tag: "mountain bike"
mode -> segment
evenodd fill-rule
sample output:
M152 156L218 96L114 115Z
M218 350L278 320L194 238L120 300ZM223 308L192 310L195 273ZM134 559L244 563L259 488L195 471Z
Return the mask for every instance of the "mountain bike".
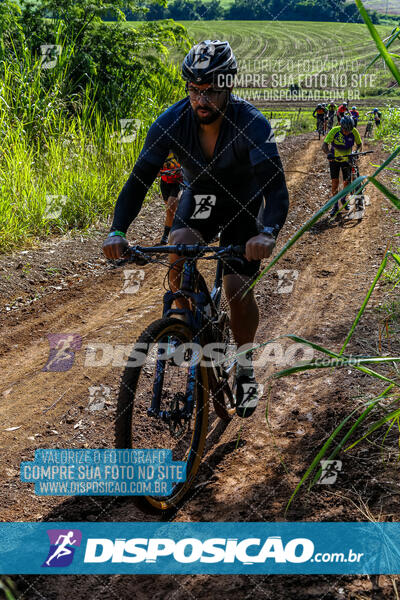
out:
M183 261L181 288L175 292L167 289L163 299L163 315L144 330L131 352L122 377L117 404L117 413L115 425L116 448L162 448L171 450L173 460L186 462L186 481L172 484L172 492L167 496L134 496L134 500L142 509L151 508L162 511L175 508L191 487L201 461L209 428L210 396L214 407L213 423L221 419L227 423L235 413L235 397L232 389L237 360L228 315L228 306L222 287L224 259L243 260L244 247L238 246L218 247L182 244L178 245L145 247L130 246L127 261L139 264L158 262L164 264L159 255L174 253L181 257L178 262ZM197 269L196 263L200 259L217 261L214 284L210 293L203 275ZM172 308L176 299L183 299L190 308ZM170 271L176 265L167 263Z
M335 216L339 218L342 222L349 219L357 219L359 223L364 215L366 202L362 186L361 184L355 188L348 197L346 196L341 199L342 206ZM350 184L358 178L360 174L359 170L358 161L359 157L368 154L373 153L373 151L364 151L362 152L355 152L348 155L348 162L351 168L350 179ZM346 205L350 206L348 212L345 212L345 207Z
M335 113L332 113L332 114L328 116L327 124L327 128L329 132L332 128L333 128L334 124Z
M325 120L323 119L317 119L317 125L318 139L321 139L321 136L324 136L325 128Z
M359 223L364 215L365 211L366 201L361 183L355 190L353 190L349 198L350 211L346 218L358 219ZM358 160L360 156L372 153L374 151L366 151L362 152L358 152L352 153L349 157L349 162L351 169L350 183L351 183L360 176L358 164Z
M371 117L370 117L367 123L364 136L364 139L373 137L372 136L374 122L374 119Z

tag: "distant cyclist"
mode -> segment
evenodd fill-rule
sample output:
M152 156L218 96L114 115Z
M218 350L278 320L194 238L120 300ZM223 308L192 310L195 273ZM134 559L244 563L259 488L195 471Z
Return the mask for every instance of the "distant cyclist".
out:
M328 115L328 111L326 103L322 103L322 107L324 110L325 111L324 116L324 133L326 132L327 128Z
M374 121L375 121L375 125L378 126L381 124L381 113L378 108L374 108L373 111L370 111L365 114L368 115L373 115Z
M164 231L159 245L167 245L169 233L170 232L175 214L183 188L182 187L183 177L181 168L173 152L170 152L160 172L160 188L164 201L166 204L166 214Z
M242 263L228 259L224 261L224 288L230 307L231 328L238 347L251 347L258 327L259 313L253 290L242 296L258 273L261 259L270 257L276 238L286 219L289 201L283 168L270 124L260 111L246 101L232 94L232 80L237 71L236 59L228 42L208 40L195 45L186 56L182 65L182 76L186 83L187 96L169 107L151 126L141 152L130 176L118 198L110 234L103 244L103 252L108 258L115 259L121 257L127 249L126 231L140 211L146 193L171 150L182 166L186 186L179 203L170 233L170 244L210 243L220 232L220 242L223 246L232 244L245 246L245 259ZM238 361L235 377L236 413L242 417L249 417L257 407L258 393L250 351L246 363ZM170 286L174 291L179 289L182 263L176 255L177 263L170 274ZM262 216L262 230L258 228L257 217L263 197L266 201ZM249 389L256 390L256 394L248 394Z
M348 105L348 104L345 100L338 108L337 113L337 117L338 123L340 126L340 122L343 117L347 113L349 112Z
M319 104L318 104L313 113L313 117L317 119L316 124L316 129L318 132L319 128L320 123L324 124L325 117L326 111L327 113L326 108L325 109L321 103Z
M333 127L334 119L337 110L336 105L334 101L330 101L327 106L328 129L330 129Z
M356 106L353 106L351 110L350 111L350 115L352 116L354 123L355 128L357 128L358 121L360 116Z
M330 172L332 183L332 196L337 195L339 188L339 183L340 171L342 171L343 176L344 188L350 183L351 175L351 168L347 158L351 151L355 143L358 151L362 148L362 143L360 135L358 131L354 126L354 122L351 116L343 116L339 126L333 127L326 137L323 143L322 148L329 160ZM339 211L338 201L331 210L331 217ZM342 206L346 201L345 196L342 200ZM350 210L347 204L346 210Z

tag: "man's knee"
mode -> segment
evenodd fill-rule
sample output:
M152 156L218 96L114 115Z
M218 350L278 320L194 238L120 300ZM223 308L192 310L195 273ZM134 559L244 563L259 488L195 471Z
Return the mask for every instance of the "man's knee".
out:
M200 233L193 229L185 228L181 228L175 230L171 232L170 237L171 243L172 245L179 244L185 244L200 243L203 241Z
M251 278L247 276L233 275L231 274L224 277L224 287L226 296L230 306L244 306L254 301L254 297L253 290L248 291L243 299L243 296L248 289L251 283Z

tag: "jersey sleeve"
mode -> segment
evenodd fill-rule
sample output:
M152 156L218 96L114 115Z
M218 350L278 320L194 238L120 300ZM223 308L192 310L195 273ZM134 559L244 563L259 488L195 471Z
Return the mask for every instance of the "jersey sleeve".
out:
M153 124L149 130L143 147L135 164L132 172L120 193L118 197L114 213L114 217L111 229L121 231L126 233L131 223L139 213L145 197L157 174L162 167L170 151L171 139L173 134L172 129L171 118L166 110Z
M324 142L328 144L332 142L334 138L334 136L337 130L337 128L333 127L328 133L324 140Z
M361 137L357 129L355 128L354 127L353 131L355 142L357 145L361 145L362 143Z
M137 165L140 166L145 163L149 163L152 165L158 165L161 169L170 152L171 146L174 140L174 135L168 112L164 113L153 123L148 131L145 142L137 160Z
M268 159L279 155L274 133L268 120L259 112L255 118L253 113L251 116L249 125L242 128L242 132L249 145L249 153L250 163L254 166Z

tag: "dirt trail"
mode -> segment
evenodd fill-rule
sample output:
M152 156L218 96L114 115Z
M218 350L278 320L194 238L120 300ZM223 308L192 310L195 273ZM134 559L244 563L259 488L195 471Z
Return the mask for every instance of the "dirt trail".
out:
M3 329L5 344L0 359L3 400L0 404L0 426L3 432L0 450L3 520L61 520L122 521L159 519L136 511L128 500L115 498L79 499L41 498L34 496L31 486L19 483L19 461L32 460L35 447L111 447L115 397L122 368L108 364L100 368L85 366L86 347L96 343L130 343L161 311L162 268L147 267L139 294L125 294L122 271L110 269L57 295L39 300L30 315L12 315ZM235 420L222 431L217 443L207 451L193 494L172 519L182 521L253 521L284 520L284 507L304 469L340 418L347 412L353 398L370 383L354 372L323 372L276 381L269 403L270 430L264 416L266 393L254 416L244 421ZM395 227L379 194L369 188L371 203L361 224L347 227L320 228L304 236L276 267L289 270L294 284L291 293L279 293L277 271L263 278L256 290L261 319L256 341L260 343L292 332L337 350L351 324ZM228 577L158 577L156 587L153 578L143 576L24 578L33 585L24 598L64 598L65 585L77 600L103 598L105 585L113 597L187 598L229 597L246 598L253 589L253 596L263 598L344 598L339 589L373 591L376 581L367 577ZM320 143L308 135L294 139L282 150L291 198L291 209L279 246L329 198L328 171L320 150ZM350 460L339 489L324 489L299 497L286 517L290 520L356 520L365 518L343 498L353 486L359 494L366 482ZM68 372L42 372L49 353L48 333L79 333L83 348L76 353L74 365ZM109 400L101 412L88 411L89 387L103 384L110 389ZM258 381L266 385L270 374L280 368L271 356L267 365L256 369ZM379 580L379 598L383 598L392 586L388 578ZM383 510L399 519L397 498ZM377 490L372 495L371 510L382 508ZM354 352L364 351L362 335L351 345ZM360 171L372 172L365 156ZM282 340L283 353L288 352L289 341ZM4 429L20 425L20 429L8 432ZM371 316L372 340L375 325ZM373 160L381 158L379 150Z

